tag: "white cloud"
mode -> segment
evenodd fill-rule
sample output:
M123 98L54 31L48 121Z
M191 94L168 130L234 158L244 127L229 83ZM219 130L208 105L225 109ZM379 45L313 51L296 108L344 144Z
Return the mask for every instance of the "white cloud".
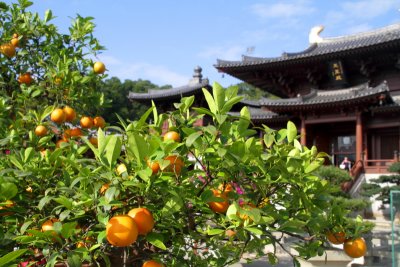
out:
M348 1L341 4L343 10L351 17L355 18L370 19L383 15L391 10L397 10L399 7L399 0L363 0L361 1Z
M134 80L142 79L143 80L148 80L155 84L162 86L168 84L172 85L174 87L182 86L188 84L190 77L177 73L171 70L164 66L160 65L154 65L147 63L121 63L109 69L109 76L115 76L123 80L127 79Z
M252 12L256 15L263 19L286 19L295 17L299 17L313 13L316 9L314 7L310 6L309 1L302 0L298 0L291 3L284 3L280 2L275 4L255 4L250 7Z
M108 55L100 55L98 56L99 60L101 60L106 66L113 65L117 65L121 64L121 61L115 57Z
M366 22L378 17L386 14L391 11L397 10L400 6L400 2L397 0L362 0L358 1L347 1L339 3L339 10L332 11L327 13L325 25L332 26L341 24L352 25L360 24L360 30L367 29L367 30L371 27L366 27ZM351 30L346 33L354 33L355 31Z
M245 53L246 51L246 47L241 45L236 45L234 46L228 47L224 46L220 46L208 47L206 48L198 54L199 57L216 60L216 58L228 60L241 60L241 55Z

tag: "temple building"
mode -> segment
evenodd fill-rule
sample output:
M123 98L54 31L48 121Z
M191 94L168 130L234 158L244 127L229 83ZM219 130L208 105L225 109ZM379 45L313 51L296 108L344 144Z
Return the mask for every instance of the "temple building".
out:
M187 85L183 85L183 86L160 90L161 89L149 89L147 93L140 93L130 92L128 96L129 100L134 101L145 104L150 106L152 101L154 102L160 112L164 112L169 111L174 109L173 104L175 103L179 103L182 97L190 96L194 95L196 100L195 106L203 106L205 101L203 95L202 88L210 89L209 81L207 78L203 78L202 73L202 69L199 65L194 68L194 73L192 78Z
M314 27L309 34L310 46L303 51L292 53L284 53L278 57L257 57L243 56L240 61L217 60L215 66L218 70L280 97L280 99L271 99L263 98L257 101L242 101L241 105L249 106L253 122L275 128L285 127L288 120L293 121L298 127L302 145L316 145L320 151L324 151L332 155L333 164L338 166L344 157L348 157L354 166L359 166L367 173L384 173L393 161L398 160L400 143L400 23L367 32L352 35L329 38L324 38L319 35L323 30L322 26Z
M203 78L202 69L199 65L194 68L194 73L192 79L189 80L188 84L183 86L160 90L161 89L149 89L147 93L140 93L130 92L127 98L131 101L135 101L146 105L151 106L152 101L156 104L157 109L160 113L164 113L175 109L174 103L179 103L181 98L194 95L195 99L194 107L202 107L206 105L206 102L203 93L202 89L204 88L210 90L209 80L207 78ZM196 125L204 125L208 123L205 118L204 118L196 122ZM166 121L163 127L164 132L168 129L168 122Z

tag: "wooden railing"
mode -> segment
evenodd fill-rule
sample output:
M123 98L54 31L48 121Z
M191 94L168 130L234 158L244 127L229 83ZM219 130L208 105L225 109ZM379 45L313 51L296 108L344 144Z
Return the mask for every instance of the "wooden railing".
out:
M353 180L357 179L359 176L364 170L364 162L361 160L360 160L356 162L353 166L350 171L350 174L353 178Z
M366 160L364 161L364 165L365 173L388 173L388 167L392 164L398 160L396 159L382 159L378 160Z
M353 166L350 171L350 175L352 178L352 180L345 182L341 185L342 190L345 192L349 192L357 180L360 176L360 175L364 170L364 164L362 160L358 160Z

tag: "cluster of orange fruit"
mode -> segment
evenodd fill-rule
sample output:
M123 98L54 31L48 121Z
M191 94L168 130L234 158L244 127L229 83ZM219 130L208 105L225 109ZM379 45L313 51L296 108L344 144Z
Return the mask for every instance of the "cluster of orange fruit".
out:
M0 45L0 53L4 54L6 57L11 58L15 56L16 52L16 47L20 46L19 45L19 37L17 33L14 33L12 38L9 43L7 43Z
M366 254L367 248L366 243L364 239L360 237L354 239L352 238L347 238L345 233L343 232L328 232L326 236L327 236L327 238L332 244L339 245L343 244L343 249L346 254L350 257L354 258L358 258L363 256Z
M57 141L56 147L60 147L61 143L68 142L69 138L74 137L81 137L83 134L81 128L88 130L92 128L104 128L106 125L105 119L100 116L96 116L94 119L89 116L83 116L80 120L80 127L82 128L77 127L65 130L63 135L61 139ZM76 111L72 108L68 106L64 106L63 108L57 108L53 110L50 116L50 120L55 123L59 125L65 122L73 122L76 118ZM48 128L44 125L38 125L35 129L35 134L40 137L42 137L48 134ZM92 136L88 140L95 146L97 146L97 138Z
M133 208L125 215L117 215L111 218L108 222L106 226L106 238L110 244L119 247L124 247L129 246L134 243L137 239L139 234L144 236L151 232L154 227L155 222L152 213L146 208ZM142 266L145 267L161 267L165 265L153 260L150 260L145 262Z
M5 43L0 45L0 53L11 59L12 58L16 55L16 48L19 47L20 36L16 33L14 33L10 41L11 42ZM30 72L25 72L27 73L23 73L18 76L18 82L21 84L25 84L29 86L33 81L33 80L32 76ZM102 62L98 61L94 63L93 68L93 72L96 74L103 74L106 70L105 64ZM56 85L61 83L61 78L57 77L55 80Z
M179 176L184 166L184 162L180 156L178 155L169 155L163 159L166 160L170 162L165 171L175 173L175 175ZM180 135L178 132L174 131L169 131L163 135L163 141L167 141L180 142ZM147 160L147 164L150 169L151 167L152 173L153 175L158 173L160 170L160 166L158 162L157 161L153 161Z

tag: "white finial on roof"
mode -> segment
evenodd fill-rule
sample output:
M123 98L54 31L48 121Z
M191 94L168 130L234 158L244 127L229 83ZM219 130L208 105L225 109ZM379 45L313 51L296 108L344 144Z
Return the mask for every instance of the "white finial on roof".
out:
M324 26L320 25L319 26L315 26L310 30L309 37L309 43L312 44L319 43L323 41L323 38L318 35L324 30Z

